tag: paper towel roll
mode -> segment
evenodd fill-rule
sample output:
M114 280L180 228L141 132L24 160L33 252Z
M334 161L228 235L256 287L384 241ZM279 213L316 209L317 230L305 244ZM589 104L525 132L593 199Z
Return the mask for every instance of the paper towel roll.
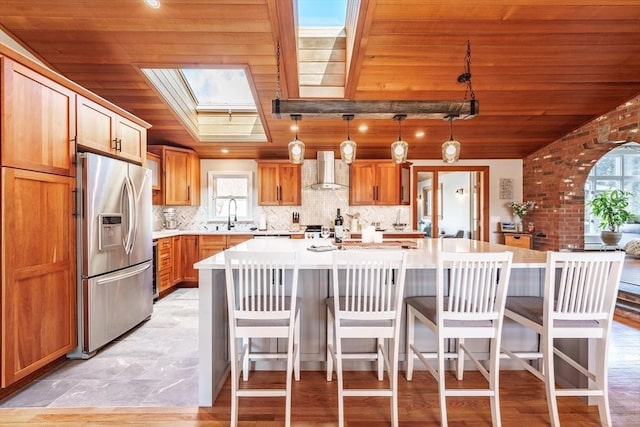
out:
M261 213L259 220L259 230L266 230L267 228L267 220L266 215L262 214Z

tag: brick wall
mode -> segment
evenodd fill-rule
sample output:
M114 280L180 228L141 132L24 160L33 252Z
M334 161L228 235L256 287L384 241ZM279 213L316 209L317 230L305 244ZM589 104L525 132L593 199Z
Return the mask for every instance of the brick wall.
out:
M525 222L534 221L537 230L545 234L546 238L536 238L536 250L557 250L572 245L581 249L584 245L584 184L592 167L602 156L622 142L640 142L640 95L628 102L588 123L584 126L523 159L523 200L533 200L536 204L535 209L527 215Z

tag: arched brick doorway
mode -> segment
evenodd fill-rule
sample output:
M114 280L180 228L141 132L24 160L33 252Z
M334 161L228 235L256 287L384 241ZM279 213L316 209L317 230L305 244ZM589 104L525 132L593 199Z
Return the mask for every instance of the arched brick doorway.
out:
M536 223L536 228L547 237L536 239L538 250L555 250L572 245L579 248L584 247L584 185L588 175L594 164L605 154L623 142L640 142L640 95L624 104L527 157L523 161L523 200L534 200L537 208L526 218Z

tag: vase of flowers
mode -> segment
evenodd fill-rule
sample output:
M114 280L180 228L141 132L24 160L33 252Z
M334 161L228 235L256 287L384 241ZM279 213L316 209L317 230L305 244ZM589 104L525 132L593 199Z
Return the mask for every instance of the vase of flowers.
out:
M515 202L510 202L508 206L512 209L513 214L519 218L519 222L516 222L516 229L519 233L523 231L523 219L529 210L534 207L534 201L519 202Z

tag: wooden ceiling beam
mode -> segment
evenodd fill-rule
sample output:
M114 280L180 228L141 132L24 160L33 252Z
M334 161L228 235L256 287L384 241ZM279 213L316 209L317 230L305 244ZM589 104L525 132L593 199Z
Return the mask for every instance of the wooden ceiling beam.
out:
M272 103L272 117L277 118L287 118L291 115L300 115L309 118L340 118L345 114L352 114L357 118L390 119L397 115L405 115L410 119L442 119L448 116L454 116L464 119L474 118L479 113L479 104L477 100L450 101L443 100L429 101L393 101L326 99L303 100L299 99L290 100L274 99Z

